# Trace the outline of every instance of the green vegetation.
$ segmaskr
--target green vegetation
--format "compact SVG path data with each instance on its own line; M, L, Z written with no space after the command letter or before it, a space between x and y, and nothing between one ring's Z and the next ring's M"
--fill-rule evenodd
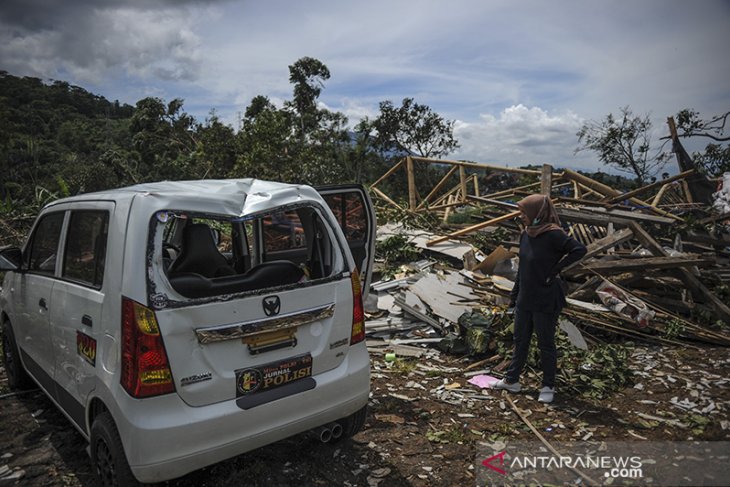
M294 183L323 184L373 181L402 157L405 151L428 156L444 156L458 146L453 137L453 122L445 120L426 106L407 98L399 108L389 101L381 102L381 113L373 120L361 120L352 131L344 114L321 108L318 99L330 74L329 69L318 59L303 57L289 67L292 98L277 108L265 95L255 96L246 109L238 132L224 124L213 111L202 123L186 112L181 98L167 101L152 97L141 99L133 106L110 101L62 81L45 82L37 78L20 78L0 70L0 202L0 245L19 243L41 206L59 197L158 180L255 177ZM396 190L406 182L394 178L394 195L406 194ZM427 177L438 177L438 171L423 171Z

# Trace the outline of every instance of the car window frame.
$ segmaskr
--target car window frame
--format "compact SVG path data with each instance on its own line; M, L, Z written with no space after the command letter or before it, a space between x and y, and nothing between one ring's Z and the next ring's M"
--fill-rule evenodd
M58 256L63 250L64 232L66 223L67 213L66 209L58 209L45 212L38 217L37 221L32 230L22 254L22 264L21 269L29 274L53 278L58 278L59 261ZM43 221L56 215L61 215L61 223L56 244L56 259L54 263L54 268L52 272L46 272L31 268L31 259L35 243L38 237L38 233Z
M63 281L68 282L91 289L99 290L103 287L104 281L107 276L107 260L109 244L109 231L111 223L112 214L111 210L107 208L80 207L78 208L71 208L66 210L67 213L62 235L63 239L62 260L58 269L58 278ZM80 213L103 213L106 217L106 241L104 251L103 274L101 282L97 284L64 275L66 263L68 244L68 240L71 234L71 225L73 216Z

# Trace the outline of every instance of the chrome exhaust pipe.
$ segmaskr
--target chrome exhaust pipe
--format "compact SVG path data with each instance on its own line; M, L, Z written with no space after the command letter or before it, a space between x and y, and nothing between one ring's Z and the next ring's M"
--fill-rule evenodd
M328 424L324 426L322 426L315 430L315 434L319 439L323 443L327 443L333 438L333 433Z
M328 425L332 435L332 439L338 439L342 436L343 432L343 428L341 424L337 422L333 422Z

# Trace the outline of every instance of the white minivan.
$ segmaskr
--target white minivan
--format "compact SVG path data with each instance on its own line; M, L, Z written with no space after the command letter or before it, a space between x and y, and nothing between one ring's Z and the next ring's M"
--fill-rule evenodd
M152 183L61 199L43 208L23 248L7 248L0 250L0 271L6 271L0 295L3 357L10 387L20 388L36 382L89 441L91 460L104 486L166 480L299 433L314 429L324 442L353 436L364 424L369 391L369 358L365 343L363 296L368 291L372 265L375 225L372 205L366 191L358 185L314 189L310 187L248 179Z

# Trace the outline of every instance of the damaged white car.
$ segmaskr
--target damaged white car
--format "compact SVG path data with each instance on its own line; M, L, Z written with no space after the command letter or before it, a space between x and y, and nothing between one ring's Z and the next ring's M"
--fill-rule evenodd
M6 271L0 299L4 360L10 386L18 389L36 382L89 441L93 465L105 485L163 481L307 430L315 430L323 441L334 441L355 434L364 424L369 391L369 359L364 340L363 294L367 292L372 267L375 224L371 201L361 186L321 188L244 179L151 183L53 201L42 210L24 247L0 250L0 271Z

